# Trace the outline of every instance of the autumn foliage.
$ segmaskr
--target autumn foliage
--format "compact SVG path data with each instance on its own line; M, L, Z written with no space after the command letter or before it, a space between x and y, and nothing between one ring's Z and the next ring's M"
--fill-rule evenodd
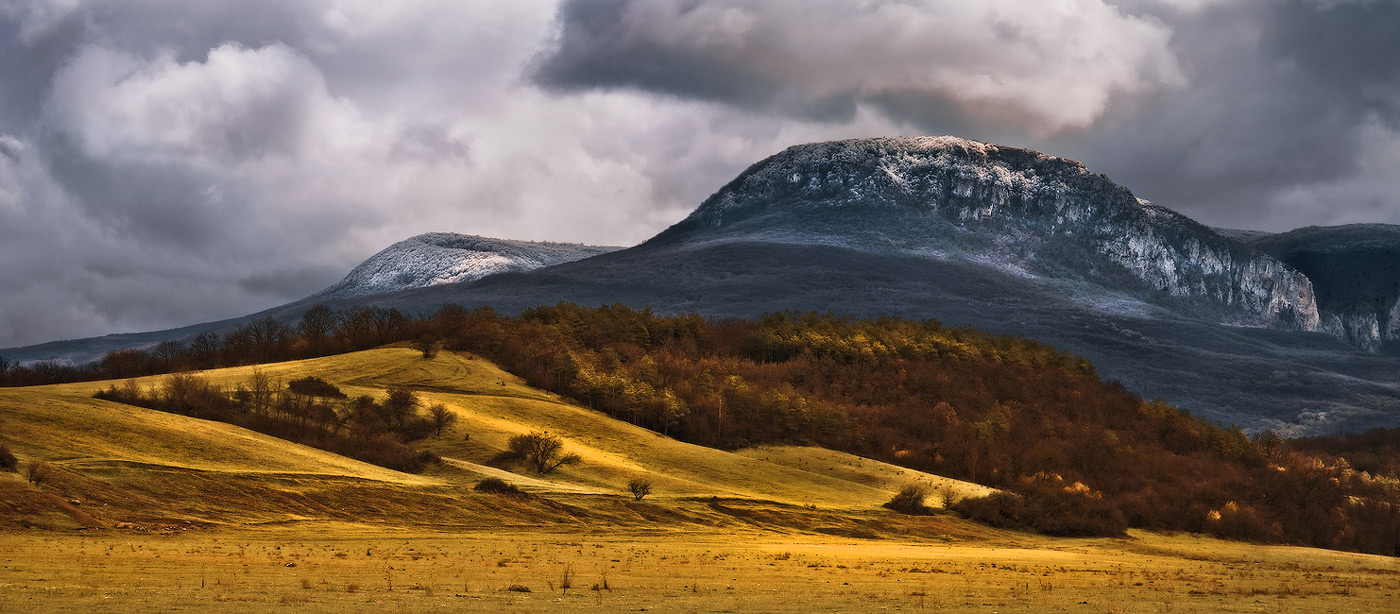
M952 508L989 523L1062 535L1120 535L1127 527L1204 532L1234 538L1400 554L1400 482L1352 470L1342 458L1292 451L1271 433L1256 437L1201 420L1164 403L1141 399L1114 382L1102 382L1088 362L1037 342L973 330L890 318L863 320L816 314L775 314L757 321L711 321L692 315L665 317L621 306L590 308L564 304L533 309L511 319L488 310L451 310L435 319L448 348L482 353L535 385L567 396L614 417L694 443L730 449L763 443L814 444L1001 488L1009 494L960 502Z

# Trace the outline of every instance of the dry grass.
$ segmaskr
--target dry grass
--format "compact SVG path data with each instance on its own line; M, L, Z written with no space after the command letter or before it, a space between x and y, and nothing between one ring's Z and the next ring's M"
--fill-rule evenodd
M123 611L258 612L279 604L296 604L298 612L467 610L471 611L830 612L909 611L985 612L992 611L1325 612L1390 611L1400 590L1400 567L1392 559L1291 548L1260 548L1191 537L1137 536L1133 541L1025 539L955 543L870 541L759 532L686 532L558 534L547 530L515 531L507 539L486 532L457 535L397 531L359 525L308 524L274 529L219 530L173 535L131 534L79 535L64 533L0 534L0 600L6 612ZM566 590L570 587L593 585L599 590Z
M731 454L681 443L560 401L471 356L446 353L429 362L408 347L262 367L276 380L315 374L355 394L383 395L388 386L412 386L429 403L441 403L459 417L454 427L425 445L448 460L423 476L399 473L221 424L94 400L97 383L0 390L0 426L20 462L49 462L54 473L38 487L14 473L0 474L0 612L177 611L261 612L282 604L307 612L389 610L738 612L881 611L1379 611L1391 607L1400 588L1400 566L1392 559L1295 548L1260 547L1192 537L1139 535L1129 540L1056 540L992 530L947 516L907 517L878 507L906 484L968 496L987 489L822 449L771 446ZM512 436L533 430L559 435L584 461L546 476L486 466ZM471 490L486 477L499 477L538 497L506 497ZM211 380L231 384L247 379L250 368L206 372ZM653 494L638 502L625 489L634 477L650 481Z

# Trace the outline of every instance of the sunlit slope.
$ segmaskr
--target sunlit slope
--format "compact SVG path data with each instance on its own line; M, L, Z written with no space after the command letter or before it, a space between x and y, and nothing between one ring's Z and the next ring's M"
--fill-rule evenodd
M486 361L467 354L443 353L429 361L413 350L393 347L311 360L208 371L200 375L231 389L261 370L281 386L293 379L314 375L338 385L346 394L383 397L390 386L413 388L425 404L442 403L458 416L458 422L441 435L414 444L443 456L444 462L420 476L400 473L228 425L93 399L91 394L114 381L0 390L0 431L23 460L45 460L88 482L114 488L140 488L155 502L163 497L218 498L222 488L261 492L262 519L277 507L262 500L286 493L318 497L319 505L330 505L334 496L352 496L355 488L377 488L380 497L397 492L415 501L427 495L435 505L481 506L470 487L485 476L500 477L531 492L576 505L624 497L627 481L640 476L654 483L650 501L662 503L697 497L769 501L790 505L855 510L876 508L904 485L920 483L939 493L945 486L964 496L986 492L984 488L819 448L767 447L734 453L687 444L571 404L550 393L535 389ZM582 462L541 476L519 464L492 463L514 435L540 430L561 437ZM200 509L211 522L228 518L229 506L186 506L178 510ZM162 375L136 380L144 389L161 385ZM354 517L352 505L339 516ZM199 487L181 488L186 482L199 482ZM289 502L299 510L306 502Z
M219 422L208 421L90 398L95 384L12 389L0 388L0 424L5 438L21 457L45 460L63 468L76 469L116 466L146 465L203 471L248 474L297 474L345 477L409 485L426 485L440 483L436 479L397 472Z

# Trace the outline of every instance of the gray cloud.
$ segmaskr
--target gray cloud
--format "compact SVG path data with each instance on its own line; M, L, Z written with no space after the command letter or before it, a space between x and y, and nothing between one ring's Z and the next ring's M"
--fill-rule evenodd
M455 2L375 3L341 0L219 2L0 0L0 347L121 331L158 329L250 313L318 291L375 251L418 232L455 231L511 238L627 245L642 241L677 220L748 165L794 143L881 135L950 133L1074 157L1148 198L1213 224L1272 229L1322 223L1400 220L1393 175L1400 156L1400 3L1369 0L994 0L988 2L788 0L524 0L508 3Z
M1387 144L1400 140L1394 121L1396 105L1400 100L1399 73L1389 58L1400 57L1400 5L1388 2L1330 3L1295 0L1284 2L1223 3L1173 18L1174 45L1191 85L1142 100L1123 101L1089 132L1046 141L1044 147L1071 152L1143 196L1213 224L1284 231L1301 225L1361 222L1400 222L1400 199L1375 193L1377 160L1391 155Z
M567 0L559 10L560 33L554 49L539 60L535 76L544 85L565 90L601 87L626 87L785 113L804 119L849 121L859 104L876 104L897 118L922 119L921 108L931 108L987 122L1012 123L1032 134L1088 126L1103 113L1114 94L1143 92L1178 83L1180 73L1168 48L1170 32L1155 20L1134 16L1097 0L1049 3L1032 0L1000 0L972 3L950 0L851 2L836 0L780 0L758 3L739 0Z

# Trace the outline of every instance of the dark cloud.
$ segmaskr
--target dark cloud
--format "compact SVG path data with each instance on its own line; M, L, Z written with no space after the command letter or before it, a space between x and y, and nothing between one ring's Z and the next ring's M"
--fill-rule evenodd
M1176 80L1176 65L1165 49L1169 34L1154 21L1133 16L1097 1L1075 1L1070 8L1029 0L1003 0L985 3L884 1L853 3L830 0L777 0L757 4L738 0L566 0L558 13L559 33L555 46L539 59L533 76L539 83L555 89L631 88L770 111L803 119L850 121L860 104L876 104L895 117L925 123L933 110L947 109L956 123L970 116L988 122L1013 123L1031 132L1053 132L1092 123L1115 92L1149 90Z
M1326 91L1336 104L1353 107L1342 112L1374 113L1395 128L1400 126L1400 61L1400 3L1391 1L1342 1L1338 2L1280 2L1272 7L1261 44L1266 54L1280 61L1291 62L1317 87Z
M163 328L249 313L315 292L380 248L419 232L454 231L523 239L634 245L676 221L746 166L793 143L897 134L950 133L1077 158L1141 195L1212 224L1269 229L1358 221L1400 222L1393 172L1400 163L1400 3L1374 0L876 0L525 0L509 3L249 0L245 2L0 0L0 347L125 330Z
M1383 144L1400 137L1376 122L1391 113L1397 101L1395 57L1400 57L1400 36L1386 36L1400 25L1395 2L1329 3L1295 0L1286 2L1224 3L1173 18L1174 47L1190 85L1144 99L1120 101L1101 122L1086 132L1044 141L1044 148L1072 153L1143 196L1212 224L1278 230L1313 224L1400 221L1400 201L1377 193L1367 167L1388 154ZM1376 207L1378 197L1389 205Z

